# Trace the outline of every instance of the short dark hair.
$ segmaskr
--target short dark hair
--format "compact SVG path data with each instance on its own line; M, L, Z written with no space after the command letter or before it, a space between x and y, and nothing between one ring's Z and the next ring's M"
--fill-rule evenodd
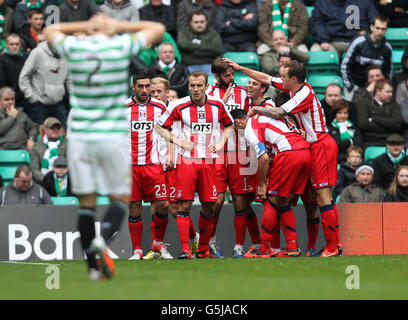
M204 11L200 10L195 10L197 11L193 11L191 14L190 12L189 19L190 23L192 20L193 16L197 15L201 15L205 16L206 20L207 21L208 21L208 17L206 13Z
M213 74L221 75L227 71L228 69L232 68L229 64L228 62L224 61L222 57L218 57L214 59L211 66L211 70Z
M28 175L33 172L32 171L30 167L26 164L22 164L16 169L15 176L16 178L20 177L20 176L22 172L26 175Z
M290 95L284 92L279 92L275 100L276 107L280 107L288 101L290 100Z
M233 109L230 113L233 119L238 119L242 120L246 118L247 114L247 111L243 109L240 109L236 108L238 109Z
M203 76L205 79L205 84L209 83L208 82L208 74L202 71L193 71L189 76L189 80L192 77L197 78L201 76Z
M348 102L342 99L334 102L333 103L331 107L331 111L333 115L337 114L337 112L343 109L347 109L347 111L350 111L350 106Z
M133 84L136 84L137 81L141 79L147 79L151 80L151 75L149 73L145 72L138 72L133 75Z
M372 21L372 25L374 25L376 20L378 20L382 22L386 22L387 24L387 28L390 22L390 19L386 16L383 14L380 13L375 16L374 16Z
M296 77L299 83L303 83L305 81L306 77L306 70L305 66L301 63L295 60L292 60L292 61L285 66L285 67L289 69L288 71L288 75L290 78L295 77Z
M40 9L32 9L30 10L29 10L28 14L28 18L30 18L35 14L40 14L44 16L44 14L42 10Z

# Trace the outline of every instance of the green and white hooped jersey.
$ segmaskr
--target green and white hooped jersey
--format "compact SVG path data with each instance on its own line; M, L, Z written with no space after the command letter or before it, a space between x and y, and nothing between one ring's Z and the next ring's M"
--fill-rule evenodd
M98 140L111 138L128 134L128 126L125 103L128 97L128 73L131 56L137 54L139 50L145 47L145 39L142 33L116 35L111 38L101 35L82 37L59 35L54 42L54 46L58 53L67 59L69 66L71 80L70 97L71 109L68 120L68 136L74 139L89 140Z

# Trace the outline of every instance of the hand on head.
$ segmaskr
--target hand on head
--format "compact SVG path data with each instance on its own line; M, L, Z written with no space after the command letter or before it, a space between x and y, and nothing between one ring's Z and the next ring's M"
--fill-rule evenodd
M90 18L88 21L88 27L87 34L91 35L94 34L101 33L106 35L106 36L110 37L116 33L115 26L115 22L117 21L107 15L102 13L98 13Z

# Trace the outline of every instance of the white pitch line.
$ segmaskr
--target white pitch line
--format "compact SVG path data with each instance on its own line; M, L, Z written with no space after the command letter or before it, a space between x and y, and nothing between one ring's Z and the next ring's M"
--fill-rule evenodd
M2 263L20 264L33 265L61 265L59 264L43 263L28 262L12 261L0 261Z

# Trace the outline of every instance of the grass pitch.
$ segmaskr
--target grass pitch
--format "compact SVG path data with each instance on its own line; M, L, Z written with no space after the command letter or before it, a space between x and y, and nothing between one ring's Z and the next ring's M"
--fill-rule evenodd
M291 300L316 299L391 299L395 300L408 299L408 255L394 255L390 256L351 256L331 258L304 258L236 259L232 258L196 260L161 260L139 261L115 260L116 276L110 281L89 281L87 277L85 261L57 261L49 263L59 268L59 289L46 289L47 278L57 274L45 272L50 265L37 263L0 263L1 280L0 285L0 299L81 300L107 299L112 300L126 300L130 299L149 300L263 300L287 299ZM354 276L354 280L347 281L355 285L359 283L359 289L348 289L346 283L349 276ZM351 265L357 266L359 271L359 281L357 272L346 273L347 267Z

